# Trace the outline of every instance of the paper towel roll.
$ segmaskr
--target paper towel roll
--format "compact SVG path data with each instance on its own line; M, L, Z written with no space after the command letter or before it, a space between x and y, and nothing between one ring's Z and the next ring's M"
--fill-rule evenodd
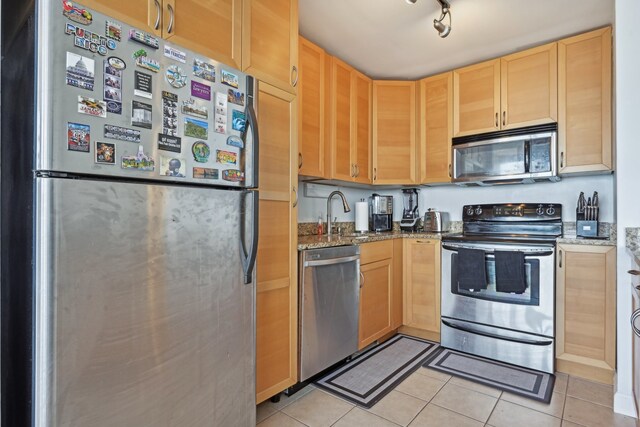
M355 205L355 230L358 232L368 231L368 202L357 202Z

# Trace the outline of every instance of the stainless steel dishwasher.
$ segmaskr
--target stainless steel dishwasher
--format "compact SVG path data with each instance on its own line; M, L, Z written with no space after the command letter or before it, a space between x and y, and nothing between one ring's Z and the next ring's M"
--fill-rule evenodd
M355 245L301 251L300 258L299 348L300 352L299 381L304 381L323 370L355 353L358 349L360 266L360 248Z

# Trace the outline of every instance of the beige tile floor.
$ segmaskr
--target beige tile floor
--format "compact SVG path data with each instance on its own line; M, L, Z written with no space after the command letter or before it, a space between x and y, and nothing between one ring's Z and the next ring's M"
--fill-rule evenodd
M399 426L422 427L636 427L636 419L613 414L613 387L558 374L551 403L545 404L447 375L425 368L420 368L369 410L365 410L310 385L289 398L283 395L279 403L264 402L257 407L257 427L395 427Z

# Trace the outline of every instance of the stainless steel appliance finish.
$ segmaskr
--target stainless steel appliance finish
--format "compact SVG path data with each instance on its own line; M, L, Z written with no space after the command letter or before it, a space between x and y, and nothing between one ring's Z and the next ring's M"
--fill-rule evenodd
M358 246L342 246L340 247L309 250L300 252L300 274L299 349L300 353L299 372L299 381L304 381L358 351L359 303L360 271L360 250Z
M442 249L441 344L446 347L550 373L554 373L555 311L555 239L562 231L561 206L556 204L505 204L494 205L464 206L463 211L463 235L443 236ZM523 293L499 292L496 283L495 251L511 251L523 253L526 288ZM485 254L484 273L487 279L486 289L466 289L458 284L458 252L461 248L482 250Z
M519 129L495 132L485 134L454 138L452 142L453 158L453 182L463 184L475 184L487 185L505 183L524 183L542 180L558 181L556 160L557 144L557 124L551 124Z
M393 226L393 196L385 196L374 193L369 198L369 229L376 232L392 231Z
M435 211L431 209L428 209L424 217L424 222L423 227L425 232L433 232L438 233L448 231L449 227L449 214L446 212Z
M332 201L335 196L339 196L341 200L343 205L343 209L345 213L350 212L351 210L344 194L340 191L334 191L327 197L327 235L330 236L333 234L332 226Z
M243 192L99 181L41 178L36 181L38 195L36 268L38 275L36 294L36 384L35 405L37 426L65 426L69 425L114 426L172 425L177 426L255 426L255 286L245 284L239 245Z

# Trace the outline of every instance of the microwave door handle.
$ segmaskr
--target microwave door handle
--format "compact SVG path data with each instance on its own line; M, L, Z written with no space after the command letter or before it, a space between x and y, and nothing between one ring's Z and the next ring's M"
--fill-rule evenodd
M524 151L525 173L530 173L530 149L531 141L527 139L524 143Z

